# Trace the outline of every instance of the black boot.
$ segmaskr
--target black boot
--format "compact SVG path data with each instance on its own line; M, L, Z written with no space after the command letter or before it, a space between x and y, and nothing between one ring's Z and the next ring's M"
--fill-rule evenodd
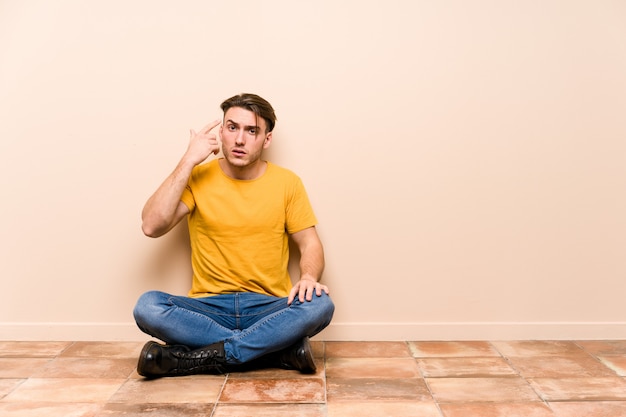
M243 364L235 365L227 365L228 372L246 372L269 368L275 368L291 370L297 370L303 373L307 374L316 372L316 368L310 343L309 338L305 337L294 345L280 351L268 354Z
M267 356L267 359L275 366L284 369L298 370L299 372L308 374L316 372L316 367L309 338L305 337L300 341L286 349Z
M223 341L198 349L192 351L188 347L180 345L162 345L153 341L149 341L143 348L140 355L137 367L137 372L141 375L148 378L156 378L166 376L178 376L205 373L224 373L225 354Z

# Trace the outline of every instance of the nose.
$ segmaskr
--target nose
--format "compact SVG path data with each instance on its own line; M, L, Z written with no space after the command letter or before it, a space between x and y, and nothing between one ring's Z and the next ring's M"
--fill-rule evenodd
M235 139L235 143L238 145L245 145L244 132L243 130L240 130L236 136Z

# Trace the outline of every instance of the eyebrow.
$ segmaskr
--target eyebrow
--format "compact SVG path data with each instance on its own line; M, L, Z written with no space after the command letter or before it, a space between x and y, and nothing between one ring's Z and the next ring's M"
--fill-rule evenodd
M260 130L260 127L256 125L245 125L244 128L247 129L255 129ZM231 119L227 119L226 122L226 123L230 123L238 127L241 125Z

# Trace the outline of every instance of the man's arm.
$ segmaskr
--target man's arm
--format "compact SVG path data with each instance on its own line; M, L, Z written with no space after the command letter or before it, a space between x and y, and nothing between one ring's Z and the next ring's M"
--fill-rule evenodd
M145 204L142 213L142 229L145 235L152 237L159 237L170 231L189 211L186 205L180 201L182 195L194 167L202 162L212 153L216 154L220 151L216 135L209 132L221 122L217 120L205 126L200 132L191 131L189 145L187 150L173 172L167 178Z
M325 265L323 247L316 230L314 226L290 235L300 251L300 280L295 284L290 293L288 299L288 304L291 304L296 297L302 302L312 300L314 291L317 296L321 296L323 290L326 294L330 293L328 287L319 283Z

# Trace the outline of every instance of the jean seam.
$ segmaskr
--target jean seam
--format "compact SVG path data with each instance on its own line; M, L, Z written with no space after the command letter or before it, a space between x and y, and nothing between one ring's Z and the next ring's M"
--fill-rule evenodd
M172 306L192 312L202 316L213 315L231 317L234 315L230 313L225 313L215 309L211 308L206 308L201 309L196 307L194 304L189 303L188 304L184 298L174 296L167 299Z
M236 329L240 329L241 324L240 305L239 299L240 295L239 293L236 293L234 299L234 303L235 323L235 327Z

